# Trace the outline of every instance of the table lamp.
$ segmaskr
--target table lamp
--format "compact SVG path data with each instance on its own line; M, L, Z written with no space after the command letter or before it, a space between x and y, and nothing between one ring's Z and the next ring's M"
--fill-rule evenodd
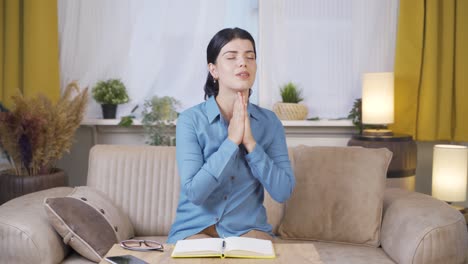
M391 136L394 134L386 126L394 122L394 76L393 72L382 72L378 73L366 73L363 75L362 86L362 123L365 125L372 125L378 127L374 129L364 129L363 134L365 136Z
M466 146L454 145L435 145L433 153L432 187L432 196L444 201L451 203L452 202L460 202L466 200L467 182L468 153L468 149Z

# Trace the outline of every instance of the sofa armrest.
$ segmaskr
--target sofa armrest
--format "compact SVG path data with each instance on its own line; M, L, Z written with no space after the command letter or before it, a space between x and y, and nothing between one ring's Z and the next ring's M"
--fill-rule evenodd
M9 201L0 206L0 263L60 263L69 252L69 247L62 242L62 239L49 223L44 207L43 202L46 197L58 197L67 195L74 189L69 187L58 187L37 192L25 195Z
M395 261L400 264L407 263L417 264L422 263L426 264L435 263L464 263L468 246L468 234L465 220L462 214L446 203L424 194L391 188L386 190L384 198L384 208L381 235L381 244L384 251Z

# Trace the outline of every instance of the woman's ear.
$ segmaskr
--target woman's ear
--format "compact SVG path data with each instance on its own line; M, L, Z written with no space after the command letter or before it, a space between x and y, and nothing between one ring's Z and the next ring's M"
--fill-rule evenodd
M213 78L217 80L218 78L218 74L216 65L212 63L209 63L208 66L209 71Z

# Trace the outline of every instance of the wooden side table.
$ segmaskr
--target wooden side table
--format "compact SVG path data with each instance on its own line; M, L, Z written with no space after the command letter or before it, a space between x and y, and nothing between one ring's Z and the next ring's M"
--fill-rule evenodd
M417 147L415 141L408 135L396 134L392 136L381 136L377 137L371 136L355 135L348 141L348 146L360 146L368 148L386 148L393 152L393 156L387 172L387 187L396 187L412 191L415 191L415 181L417 157Z

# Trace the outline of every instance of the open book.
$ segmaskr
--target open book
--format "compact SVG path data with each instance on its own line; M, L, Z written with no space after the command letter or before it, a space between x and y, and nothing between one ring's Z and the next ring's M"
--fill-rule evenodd
M271 241L267 240L243 237L230 237L226 238L209 238L185 240L178 240L170 257L177 258L200 257L219 257L223 258L227 257L236 258L275 258L275 252Z

